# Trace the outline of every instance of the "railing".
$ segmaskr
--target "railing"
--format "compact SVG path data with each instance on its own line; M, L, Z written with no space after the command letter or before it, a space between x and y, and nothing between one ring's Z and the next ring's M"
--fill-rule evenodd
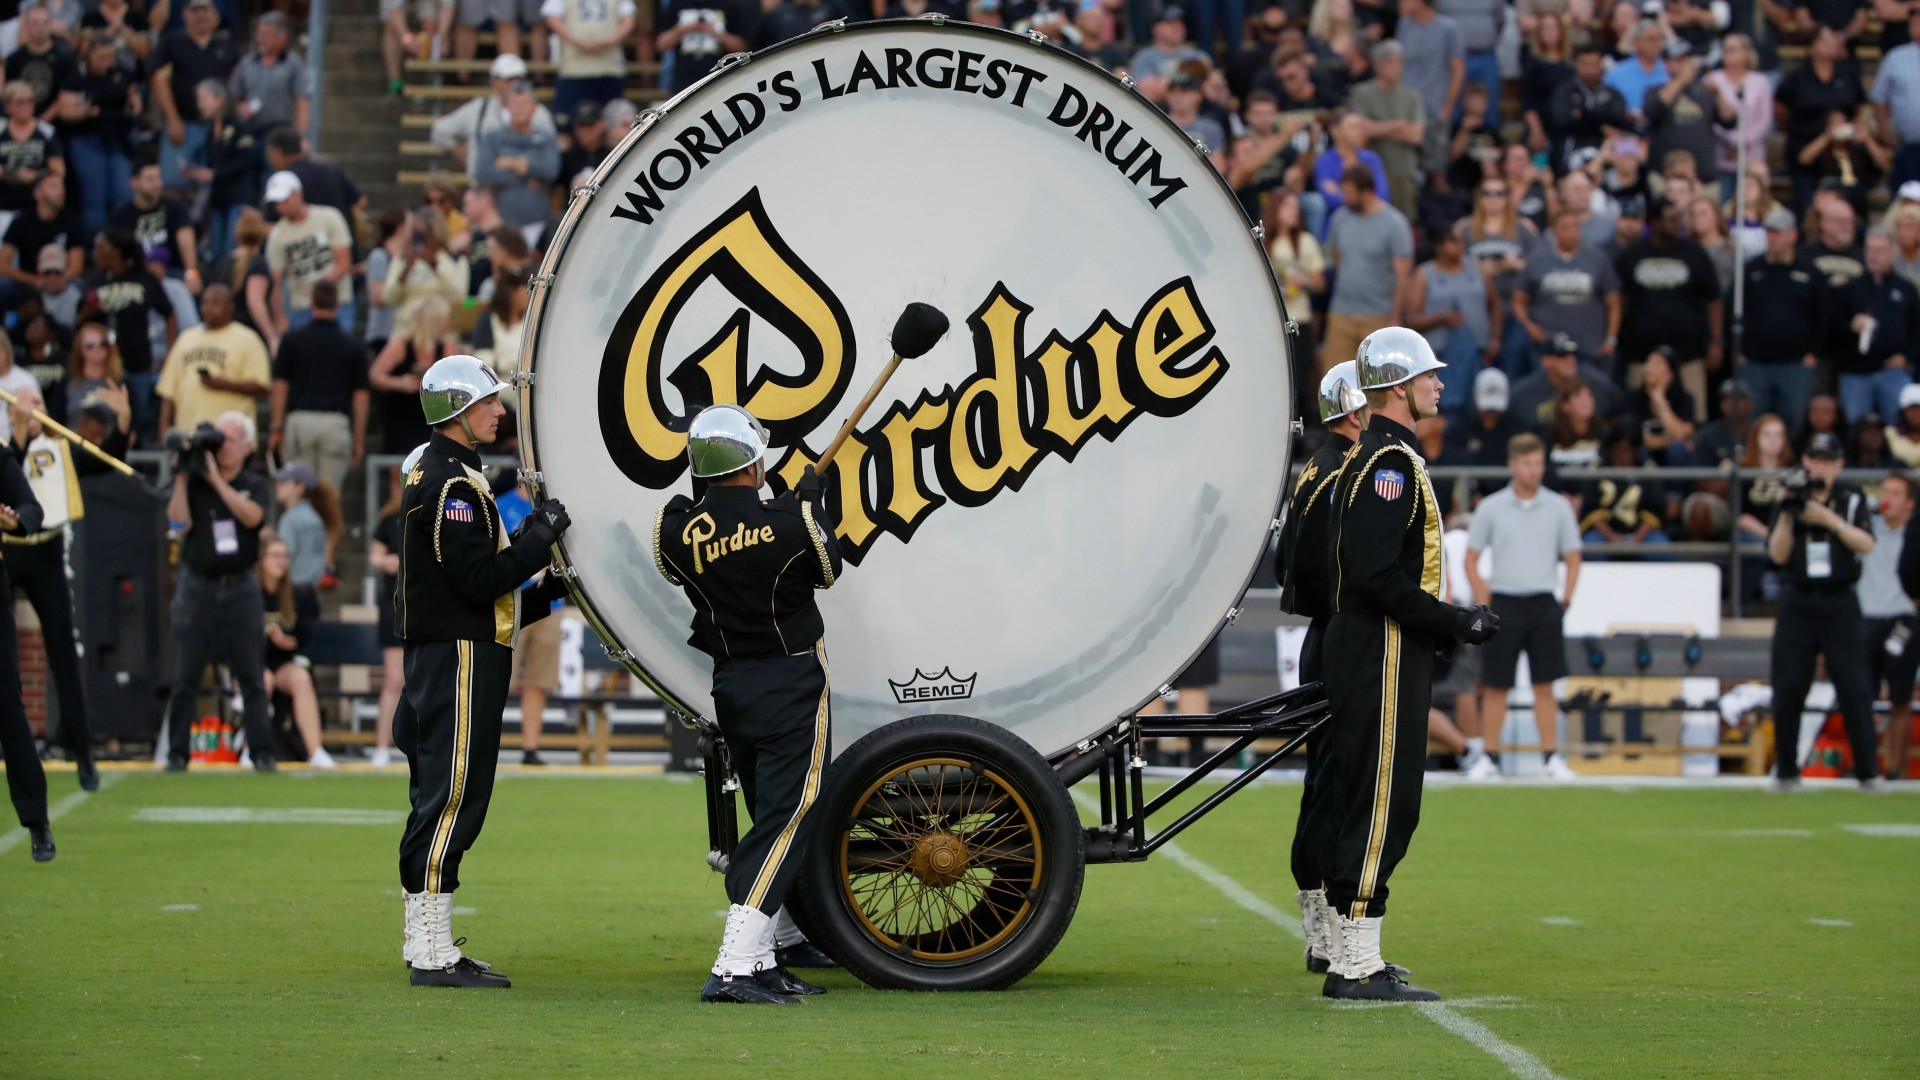
M309 127L306 133L309 153L317 156L321 150L322 113L324 98L324 84L326 48L326 31L330 5L328 0L311 0L309 12L305 61L307 75L310 80L309 97Z

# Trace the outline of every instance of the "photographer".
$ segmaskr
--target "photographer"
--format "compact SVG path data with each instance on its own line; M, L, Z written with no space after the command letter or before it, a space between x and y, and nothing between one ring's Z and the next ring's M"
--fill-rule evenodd
M174 660L168 715L170 746L167 771L185 771L188 763L189 735L203 670L209 661L225 660L243 695L245 731L255 770L275 772L269 705L264 683L264 605L254 570L273 489L267 478L245 467L256 445L253 419L239 412L226 412L211 425L169 435L167 443L175 458L172 494L168 504L168 519L189 523L180 547L180 566L172 610L171 640Z
M1801 716L1814 674L1816 656L1823 655L1850 740L1856 775L1865 791L1880 789L1864 620L1853 586L1860 579L1862 558L1874 549L1867 498L1857 489L1837 482L1845 458L1839 440L1829 432L1813 435L1803 456L1803 468L1788 471L1782 478L1776 513L1767 541L1767 555L1781 570L1784 586L1779 602L1771 654L1775 735L1776 777L1770 790L1787 793L1800 789L1798 745Z

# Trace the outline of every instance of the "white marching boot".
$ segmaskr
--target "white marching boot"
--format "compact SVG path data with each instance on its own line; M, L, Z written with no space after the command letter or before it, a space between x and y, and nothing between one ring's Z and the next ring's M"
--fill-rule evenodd
M453 893L406 893L408 916L408 959L411 985L471 988L505 988L511 985L508 978L484 963L464 955L460 948L466 939L454 939L451 929Z
M711 1003L771 1004L794 1004L796 999L762 985L757 975L762 969L771 967L773 934L771 917L754 907L734 903L730 908L721 946L708 979L700 994L701 1001Z
M1440 994L1408 984L1399 970L1385 962L1381 956L1381 917L1349 918L1336 912L1338 923L1339 953L1328 973L1322 992L1323 996L1336 999L1390 1001L1439 1001Z
M1302 932L1305 945L1304 957L1306 969L1310 974L1324 974L1330 969L1331 955L1328 946L1332 936L1327 920L1332 914L1326 903L1324 889L1298 891L1296 899L1302 913Z

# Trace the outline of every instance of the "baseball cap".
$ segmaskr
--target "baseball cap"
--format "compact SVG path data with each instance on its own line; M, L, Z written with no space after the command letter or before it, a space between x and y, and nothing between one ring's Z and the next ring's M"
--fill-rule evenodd
M303 185L298 175L286 170L281 170L271 175L266 183L263 198L264 203L270 205L284 201L292 195L303 191Z
M1791 211L1781 206L1775 206L1766 213L1763 222L1765 230L1769 232L1783 232L1794 231L1797 227L1797 223Z
M1727 380L1721 387L1719 392L1722 399L1752 400L1751 390L1745 381L1736 378Z
M1837 436L1829 432L1818 432L1811 437L1804 452L1804 457L1826 459L1842 459L1845 453Z
M1545 351L1546 355L1561 356L1578 355L1580 350L1577 341L1570 335L1563 332L1556 332L1550 338Z
M1187 72L1177 71L1167 79L1167 86L1172 89L1199 90L1201 86L1200 82Z
M1899 187L1896 197L1898 201L1911 201L1920 202L1920 180L1908 180Z
M489 69L489 78L494 79L523 79L528 76L529 70L524 60L516 54L507 53L495 57Z
M68 262L66 250L61 244L47 244L41 248L37 257L37 268L40 273L63 271L67 268Z
M1186 15L1185 10L1176 5L1165 7L1154 23L1174 21L1186 21Z
M1497 368L1484 368L1476 375L1473 386L1474 402L1477 410L1504 412L1510 403L1510 383L1504 372Z
M1645 201L1636 195L1619 201L1619 217L1625 218L1642 219L1647 218L1647 207Z
M576 128L593 124L602 119L602 111L598 104L590 100L579 103L572 112L569 122L570 128Z
M214 0L189 0L185 5L185 9L192 9L198 7L215 7Z
M275 482L294 481L308 488L316 487L317 479L312 469L307 463L300 461L293 461L272 472L272 478Z
M1920 384L1911 383L1901 389L1898 399L1898 404L1902 412L1906 409L1920 404Z

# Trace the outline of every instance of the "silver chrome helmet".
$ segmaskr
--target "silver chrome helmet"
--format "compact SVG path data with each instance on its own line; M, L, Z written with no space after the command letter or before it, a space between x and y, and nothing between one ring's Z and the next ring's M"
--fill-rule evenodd
M1348 415L1366 406L1366 399L1360 388L1357 362L1350 360L1331 368L1319 383L1318 400L1319 415L1322 423L1328 423Z
M1403 384L1425 373L1447 367L1445 363L1438 360L1424 336L1406 327L1389 326L1368 335L1359 346L1356 358L1359 374L1359 384L1362 390L1382 389Z
M718 404L707 407L695 416L688 428L688 455L694 477L705 479L723 476L746 468L762 460L768 449L769 437L765 428L742 407L730 404Z
M509 385L499 379L488 364L473 355L457 354L442 358L433 364L422 378L419 396L425 420L429 427L435 427L459 416L476 402L499 393Z

